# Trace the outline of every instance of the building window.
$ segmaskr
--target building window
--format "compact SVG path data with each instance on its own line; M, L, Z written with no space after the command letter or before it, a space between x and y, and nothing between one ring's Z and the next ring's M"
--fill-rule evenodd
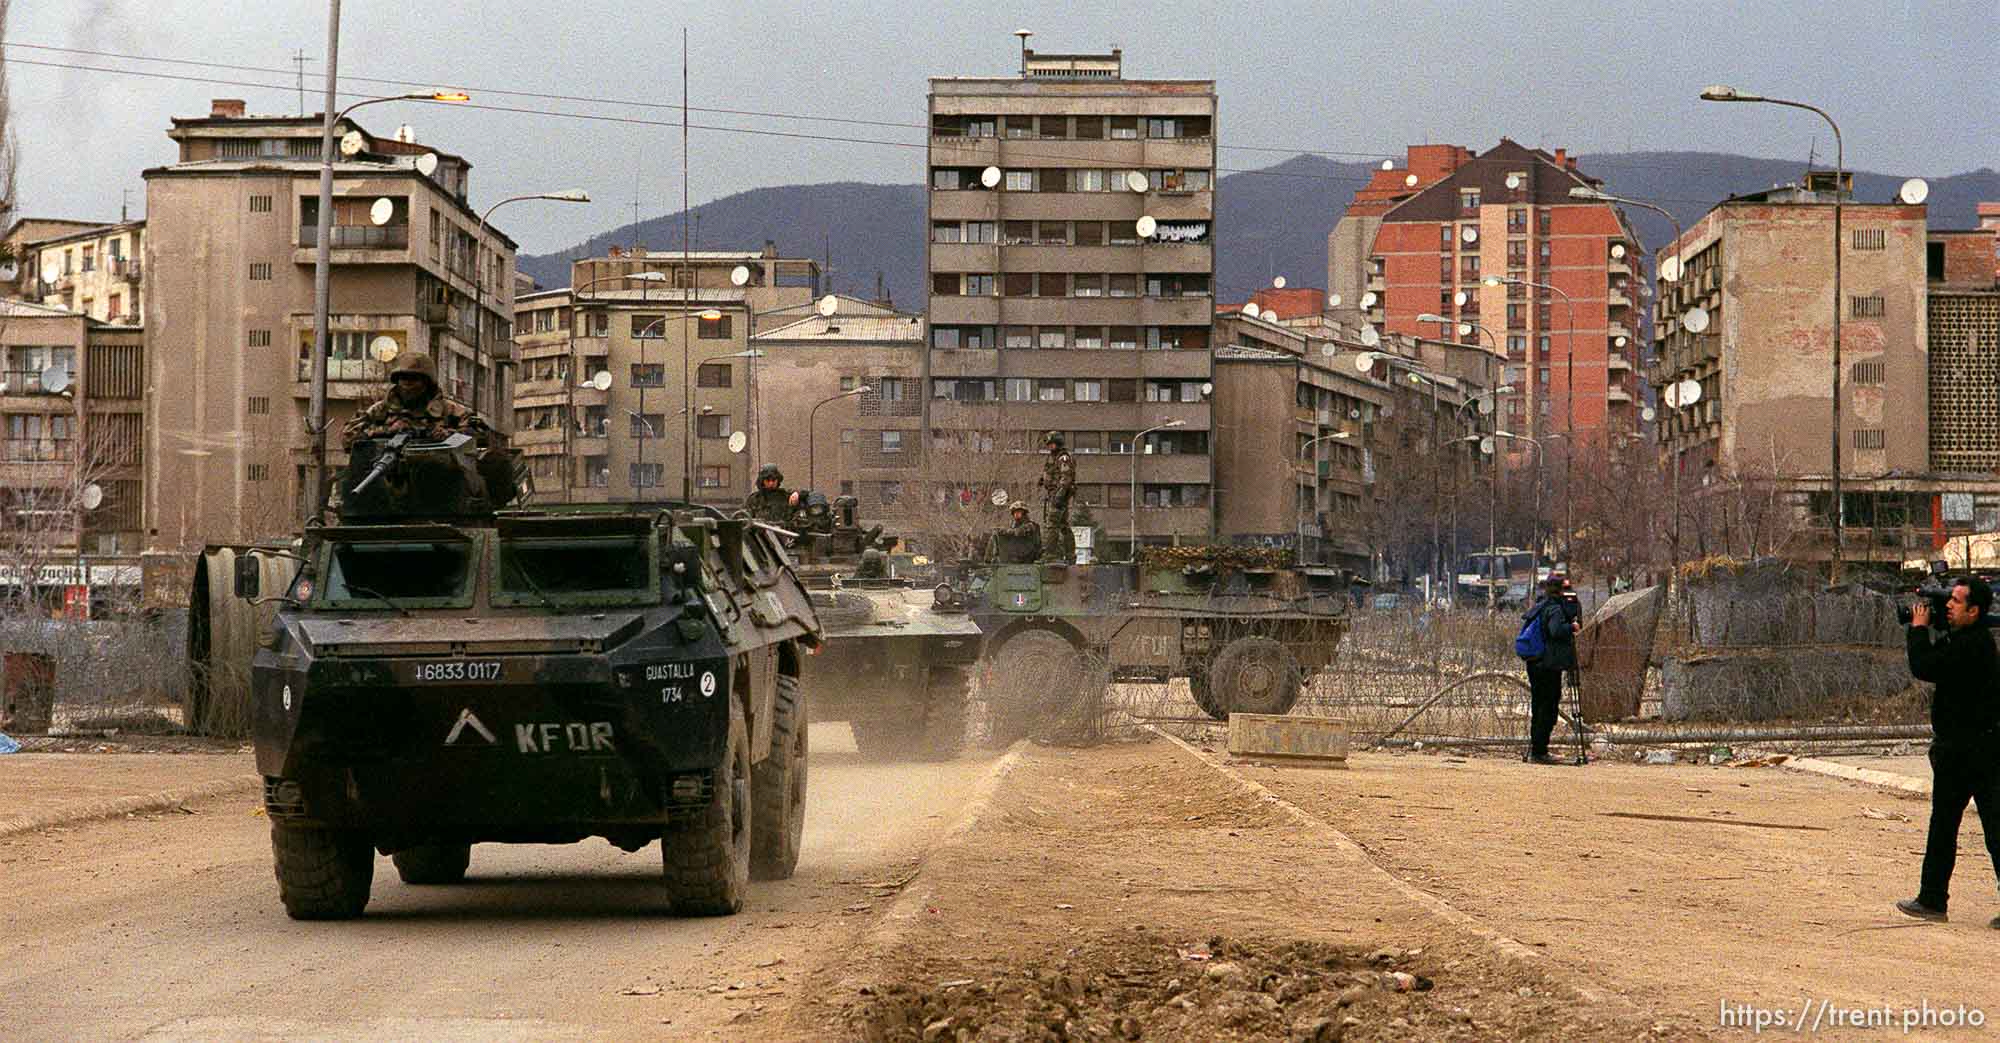
M934 168L932 172L932 189L942 191L953 191L960 190L963 183L961 170L957 168Z
M1520 359L1525 356L1527 345L1525 335L1517 334L1509 334L1507 338L1507 350L1510 358ZM1512 316L1510 311L1510 326Z
M996 287L995 276L991 274L967 274L964 278L963 294L969 296L994 296Z
M253 329L248 331L248 346L254 348L267 348L272 346L272 331L265 329Z
M664 464L658 463L631 463L628 470L629 484L635 488L656 488L663 484Z
M656 439L662 436L664 425L664 414L659 413L641 414L634 412L628 412L630 437L640 439Z
M730 469L726 464L717 466L704 466L700 468L698 481L702 488L727 488L730 483Z
M1073 385L1072 400L1080 402L1099 402L1104 401L1105 392L1103 380L1076 380Z
M1042 402L1062 402L1067 400L1068 382L1058 379L1039 379L1035 381L1036 387L1036 400Z
M1883 449L1886 445L1885 429L1857 429L1852 432L1852 442L1855 449Z
M1528 229L1528 211L1524 208L1509 208L1507 220L1507 232L1511 235L1525 235Z
M640 387L655 388L664 386L665 366L659 363L631 364L631 387Z
M249 396L247 400L247 411L249 415L268 415L270 411L270 398L265 396Z
M607 455L585 456L580 462L581 475L580 482L584 486L600 488L608 487L610 483L610 470Z
M1107 173L1104 169L1090 168L1078 168L1071 171L1071 187L1074 192L1101 192L1106 190L1107 180Z
M272 264L268 262L254 262L249 265L249 279L253 281L268 281L272 279ZM86 265L89 257L86 253Z
M1523 239L1510 239L1507 248L1507 263L1510 268L1525 268L1527 261L1527 241Z
M1459 195L1461 210L1465 212L1476 212L1481 204L1481 189L1476 188L1463 188L1459 190Z
M732 386L732 369L728 364L710 363L699 365L697 369L697 386L707 388L727 388Z
M1105 292L1105 278L1103 274L1088 273L1075 275L1072 280L1073 295L1077 297L1102 297Z
M903 449L903 432L899 430L883 430L881 434L880 452L884 454L900 454Z
M1460 273L1461 281L1468 282L1476 281L1480 274L1480 263L1481 259L1478 254L1467 254L1460 257Z
M1109 334L1108 347L1114 350L1137 350L1138 344L1138 326L1114 326L1109 328Z
M875 381L873 385L880 400L886 402L895 402L902 401L905 396L904 382L901 378L883 377Z
M850 428L843 428L840 433L839 439L841 445L854 445L856 438L856 429Z
M1859 251L1883 251L1886 247L1886 230L1881 228L1857 228L1852 231L1851 236L1852 249Z
M1037 170L1029 169L1005 170L1003 184L1006 191L1030 192L1035 191Z
M843 376L839 378L839 389L844 392L854 390L857 386L857 377L851 376Z
M1139 127L1138 116L1110 116L1108 120L1108 137L1115 140L1133 140L1139 138Z
M1033 331L1031 327L1021 326L1010 326L1004 328L1003 339L1004 348L1020 350L1031 349L1034 345Z
M1850 296L1850 318L1879 318L1885 316L1886 312L1885 298L1880 295L1871 295L1867 296Z
M1038 332L1038 348L1045 350L1061 350L1067 346L1067 332L1065 327L1041 327Z
M247 480L253 482L262 482L269 480L269 465L262 463L252 463L247 466Z
M1004 385L1005 397L1008 402L1024 402L1033 400L1033 380L1026 378L1007 378Z
M249 211L253 213L273 213L273 196L266 194L261 195L253 195L249 197Z
M1139 287L1137 274L1111 274L1106 278L1109 290L1108 295L1115 298L1128 298L1137 296Z
M1106 401L1121 403L1129 403L1137 400L1137 388L1138 382L1136 378L1112 378L1107 382L1106 395Z
M1447 252L1451 251L1453 247L1454 226L1442 223L1439 227L1439 250Z
M708 439L721 439L729 437L733 432L731 416L727 414L711 414L697 415L697 437Z
M697 339L729 339L732 333L732 316L724 314L714 318L698 317Z
M1075 349L1092 350L1104 348L1103 327L1075 327L1072 345Z

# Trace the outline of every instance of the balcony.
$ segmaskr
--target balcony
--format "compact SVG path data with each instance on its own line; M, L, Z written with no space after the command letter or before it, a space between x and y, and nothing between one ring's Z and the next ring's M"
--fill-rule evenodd
M1613 289L1608 292L1607 301L1607 306L1614 309L1632 307L1633 303L1632 299L1619 289Z
M1632 397L1626 389L1617 385L1612 385L1607 388L1606 393L1607 400L1614 403L1628 403L1632 401Z
M1632 272L1631 266L1625 259L1617 258L1611 258L1607 261L1606 270L1610 274L1631 276Z
M329 358L327 364L327 378L329 382L340 381L357 381L386 386L388 378L386 364L371 359ZM311 381L311 362L309 358L296 359L297 381Z
M0 373L0 382L4 382L7 396L46 396L56 394L45 389L41 379L41 369L10 369Z
M1608 368L1612 371L1630 371L1633 367L1629 359L1621 353L1613 352L1608 357Z
M330 244L332 249L406 249L409 244L409 225L379 225L332 225ZM302 247L317 247L317 226L303 226L298 229L298 245Z
M1216 163L1215 140L1209 137L1145 139L1143 143L1143 165L1149 168L1172 169L1212 169Z
M1137 522L1141 536L1180 536L1184 538L1207 536L1210 530L1211 512L1208 506L1176 507L1148 507L1142 504L1137 509ZM1131 517L1130 508L1106 507L1096 511L1113 539L1120 531L1115 519Z
M990 137L934 136L930 139L928 161L931 167L981 167L999 165L1000 148L998 139Z
M521 448L553 446L561 446L566 435L559 425L538 429L527 429L517 428L509 438L510 445Z
M1630 341L1632 333L1623 323L1613 322L1607 325L1606 334L1607 339L1614 342L1619 338L1623 337Z
M1097 454L1080 452L1073 455L1077 465L1077 481L1088 483L1114 483L1131 481L1135 459L1137 463L1138 481L1142 484L1206 484L1210 482L1209 458L1206 454L1188 453L1158 453L1146 454L1116 453Z

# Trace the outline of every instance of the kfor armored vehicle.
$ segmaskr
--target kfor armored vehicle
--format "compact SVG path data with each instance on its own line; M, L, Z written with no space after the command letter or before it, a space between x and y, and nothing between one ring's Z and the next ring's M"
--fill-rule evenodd
M825 642L807 662L805 679L814 692L813 714L816 720L847 721L861 755L882 760L945 760L958 754L965 738L973 670L981 648L979 628L948 594L941 602L933 585L901 573L904 556L891 554L897 539L855 524L855 499L844 495L833 502L831 531L799 533L793 547L799 577L808 586Z
M1109 682L1164 682L1184 677L1200 710L1219 720L1234 712L1284 714L1293 707L1312 674L1332 664L1348 624L1350 577L1337 570L1291 568L1289 552L1245 547L1145 547L1138 562L973 564L959 570L964 593L954 595L985 634L986 667L982 691L992 716L992 738L1005 742L1061 715L1067 702L1096 700ZM997 561L1033 557L1032 548L1009 548L1004 534L995 537Z
M335 524L310 526L291 554L297 570L273 595L282 605L252 664L252 727L282 902L295 919L357 917L369 899L374 856L387 853L406 884L449 884L463 879L476 843L570 843L597 835L630 852L661 841L665 896L681 915L729 914L741 908L749 879L789 877L797 861L804 822L808 706L800 666L819 633L808 598L771 533L701 508L661 505L495 510L464 445L393 445L386 440L356 444ZM255 600L269 572L253 553L238 562L237 595Z

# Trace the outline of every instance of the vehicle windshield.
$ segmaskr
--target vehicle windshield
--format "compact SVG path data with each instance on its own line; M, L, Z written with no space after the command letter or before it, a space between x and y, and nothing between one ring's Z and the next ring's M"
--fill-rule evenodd
M498 579L493 589L495 605L541 604L545 600L575 604L629 603L658 600L657 568L650 538L618 537L505 539L500 542Z
M399 606L461 603L469 598L475 544L464 541L411 541L407 542L342 542L331 545L325 582L320 593L323 601L358 607L390 608Z

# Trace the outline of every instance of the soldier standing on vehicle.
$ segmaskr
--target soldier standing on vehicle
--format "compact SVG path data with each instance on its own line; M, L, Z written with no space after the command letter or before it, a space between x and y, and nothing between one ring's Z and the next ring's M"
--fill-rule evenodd
M1063 433L1049 430L1045 436L1043 447L1047 452L1043 475L1038 484L1044 496L1042 522L1043 554L1044 560L1074 561L1073 535L1069 523L1069 502L1074 491L1076 476L1074 460L1066 448Z
M760 468L757 477L757 489L746 498L744 508L754 520L781 527L790 523L792 511L789 493L783 489L783 475L775 463L767 463Z
M406 350L395 359L390 372L391 385L385 396L353 417L342 430L343 449L351 449L358 440L410 432L427 439L440 439L449 432L461 432L474 436L482 445L493 449L498 437L473 409L443 394L437 382L435 362L428 355Z

